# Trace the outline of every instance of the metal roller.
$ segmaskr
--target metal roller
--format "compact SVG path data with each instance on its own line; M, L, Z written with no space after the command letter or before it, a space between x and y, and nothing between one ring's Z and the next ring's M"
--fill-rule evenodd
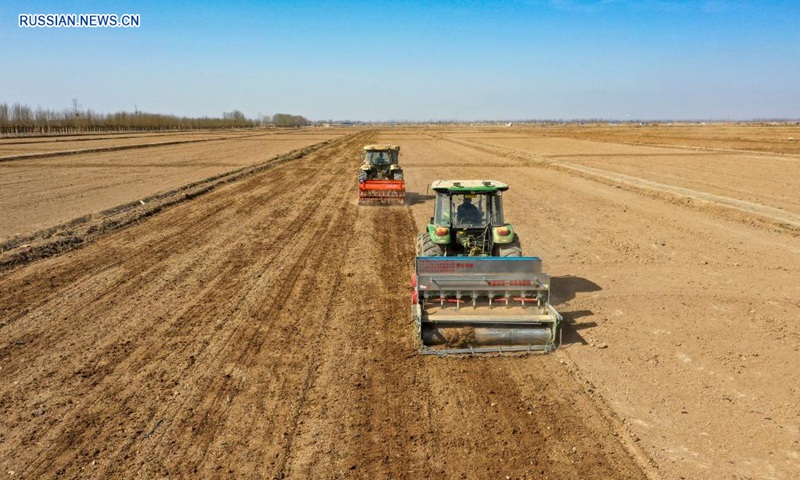
M553 341L551 328L543 326L464 326L460 327L452 326L439 326L427 324L422 328L422 339L425 346L446 346L455 348L493 346L547 345Z

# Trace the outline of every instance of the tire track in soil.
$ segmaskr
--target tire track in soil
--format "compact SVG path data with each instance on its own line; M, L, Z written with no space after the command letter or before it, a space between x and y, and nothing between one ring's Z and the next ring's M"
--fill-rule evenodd
M267 303L268 308L262 313L264 318L279 314L283 307L288 303L308 295L309 292L322 291L322 295L303 307L308 312L298 312L297 317L286 320L290 324L318 315L317 311L325 308L334 292L335 280L320 282L317 274L310 274L306 269L307 265L297 259L310 258L319 246L316 240L320 238L329 238L346 241L350 233L347 227L349 217L340 209L335 209L336 203L343 204L350 195L336 197L320 196L318 192L330 191L332 184L329 183L312 189L316 203L307 209L307 213L316 212L315 224L304 234L305 240L297 243L303 247L301 252L292 252L287 260L293 262L288 270L280 274L286 279L278 282L281 297ZM291 347L283 353L291 353L290 357L303 356L301 352L293 350L312 343L313 339L302 338L302 332L296 329L283 332L281 344ZM342 257L335 248L325 254L320 264L333 280L333 273L340 270ZM289 425L281 441L283 453L290 449L291 432L297 421L297 407L294 411L286 413ZM309 366L302 378L299 394L295 394L296 401L301 405L304 401L304 394L310 383L310 370L314 363L313 357L305 359ZM260 344L249 358L241 357L237 363L247 367L258 363L257 357L261 346ZM200 455L189 455L177 456L176 461L180 462L181 457L196 457L207 458L212 445L208 445ZM332 217L326 215L334 210L338 212ZM229 463L224 460L218 463ZM229 396L228 403L232 403Z
M416 226L408 209L359 209L357 221L360 236L352 242L343 283L326 340L326 363L319 368L318 388L312 388L286 475L307 478L325 476L398 478L457 477L482 478L557 475L572 478L646 478L596 407L556 362L554 356L539 356L434 358L417 355L406 280L411 275ZM337 433L332 436L321 436L323 430Z
M298 345L303 345L309 343L301 339L297 340L291 338L287 340L291 343ZM305 288L300 289L305 291L307 297L307 292L311 290L307 284ZM305 295L298 293L296 297L301 298ZM319 191L324 191L327 189L313 189ZM292 270L291 274L298 273ZM297 264L299 268L303 264ZM296 357L298 355L291 355L292 357ZM326 211L328 210L323 208L322 211ZM312 236L320 236L316 234ZM303 265L303 267L307 267L307 265ZM305 268L300 269L305 271ZM289 416L288 412L286 416Z
M341 235L336 231L342 222L338 220L339 215L333 219L318 215L305 225L309 227L288 258L309 258L317 247L316 238L337 238ZM296 262L280 274L282 278L278 281L279 289L290 298L303 298L308 296L308 292L314 291L316 280L306 275L302 275L304 271L311 270L306 262ZM202 419L189 419L187 423L194 424L199 420L202 429L207 425L212 426L220 422L224 423L228 410L222 403L232 404L236 393L224 388L210 389L219 393L210 406L204 409L206 411ZM247 328L245 333L235 335L242 339L253 338L261 338L257 341L250 341L234 363L240 368L247 368L253 365L264 341L265 335L257 335L257 331ZM186 455L177 455L175 459L180 466L180 458L207 458L212 446L212 436L202 448L197 448L198 453L194 454L188 451ZM268 307L266 311L257 313L257 317L267 318L279 315L282 306L278 298L275 303L267 303ZM321 205L317 202L308 206L303 214L309 214L314 211L327 212L331 211L331 205ZM302 397L310 378L307 373L305 377L304 386L298 396L302 404ZM285 340L302 346L307 341L290 337ZM328 184L314 187L315 191L325 191L334 185ZM337 255L330 255L335 262ZM321 200L328 197L317 197ZM322 299L323 307L326 302ZM226 396L223 403L222 396Z
M407 433L412 439L424 437L426 429L417 412L401 405L408 400L405 389L419 382L407 376L416 370L403 371L397 359L413 359L417 357L407 313L409 260L414 254L412 242L407 241L406 232L415 230L408 208L358 208L355 212L356 234L347 253L340 291L327 318L329 324L317 377L309 394L309 399L286 472L288 476L309 477L330 476L372 476L382 478L404 477L416 467L418 476L430 476L430 469L418 470L425 465L425 452L408 444ZM320 431L332 431L335 435L321 436Z

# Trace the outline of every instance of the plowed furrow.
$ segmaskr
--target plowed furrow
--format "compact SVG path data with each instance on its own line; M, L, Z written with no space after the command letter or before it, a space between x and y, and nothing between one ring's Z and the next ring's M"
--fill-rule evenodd
M163 237L147 234L141 235L134 229L127 232L120 244L133 243L136 251L121 262L122 267L112 269L108 264L116 264L109 255L103 264L88 268L88 273L125 269L135 271L142 268L142 255L153 261L154 268L145 268L138 277L139 281L111 281L107 285L95 278L100 290L85 317L74 316L70 319L77 323L87 322L89 317L119 322L120 318L128 316L131 326L138 324L140 328L130 331L131 338L141 335L147 337L147 328L153 328L157 338L163 338L164 343L144 342L145 348L133 348L131 353L113 356L113 344L104 349L92 347L96 351L83 364L90 367L77 370L90 372L98 389L111 386L101 402L97 396L95 402L104 415L114 415L106 403L108 398L120 397L119 413L124 416L125 412L144 400L142 392L168 385L175 391L179 391L181 370L170 373L166 366L196 364L207 350L218 356L227 348L236 349L245 341L244 353L237 354L240 359L263 342L253 340L249 329L241 326L228 333L228 325L220 320L233 315L235 321L237 312L252 310L258 299L247 299L248 283L244 285L238 300L221 298L231 294L231 286L241 285L242 279L270 278L267 266L274 260L279 260L278 267L290 260L295 264L294 271L305 268L305 262L299 260L305 257L315 248L317 239L326 237L330 228L329 214L332 201L323 202L328 196L319 194L331 190L331 177L323 175L313 184L302 178L290 178L289 183L305 182L310 188L299 193L286 189L285 179L269 184L265 191L259 191L257 179L237 185L236 191L217 196L211 204L200 209L204 215L194 215L192 209L155 219L153 231L162 231ZM93 427L80 424L76 419L88 417L86 413L75 413L74 431L80 431L79 435L66 430L54 438L39 438L51 445L60 445L63 452L70 452L77 438L95 438L106 427L100 422L92 422ZM133 437L145 437L152 444L159 434L170 428L158 411L153 410L139 416L140 427ZM161 284L159 288L144 293L156 296L149 299L160 307L150 321L144 322L141 314L129 316L133 309L123 307L134 302L130 300L148 288L147 282ZM189 327L194 326L196 330L208 330L208 318L218 320L214 328L223 333L216 335L207 333L205 338L199 337L201 348L192 349L192 342L187 342L186 334L192 334ZM61 454L54 447L28 471L59 470L58 465ZM202 265L210 258L196 255L213 254L211 265L218 273L205 279L206 286L198 291L196 282L186 281L185 276L202 276ZM250 293L258 289L261 294L292 291L285 288L287 282L278 277L249 288ZM204 305L209 308L204 312L191 308L179 310L180 315L169 315L169 305L187 305L184 292L195 292L198 302L190 305ZM117 370L140 372L141 379L122 389L118 378L108 374ZM224 221L224 215L216 213L226 211L231 216L231 210L242 213L249 211L255 215L237 217L240 223L225 230ZM306 205L305 209L291 210L292 216L281 217L281 209L293 201ZM80 385L73 390L64 387L64 398L81 398ZM187 242L189 246L202 252L186 252L186 246L178 240L195 234L196 242ZM293 225L302 226L302 236L295 238L286 235ZM93 409L91 402L82 402L72 410L85 412ZM228 398L225 388L210 384L208 389L221 391L215 398ZM195 261L182 269L167 268L166 265L187 265L181 257L188 257ZM51 305L50 314L66 307L62 302ZM103 358L104 369L91 368L98 358ZM268 214L264 218L251 210L264 208ZM230 202L231 198L250 198L249 202ZM44 335L42 341L58 343L55 338ZM87 341L94 345L100 338L92 336ZM232 238L243 234L248 237L231 242ZM343 193L332 202L346 201ZM216 242L211 237L221 233L223 237ZM276 227L273 231L260 229L266 226ZM181 220L174 221L181 213L187 213ZM91 257L86 256L86 264L92 265ZM206 396L207 390L198 390L201 396ZM108 245L113 245L116 239L110 237ZM197 355L187 355L186 349L193 351ZM277 251L276 257L270 257L270 251ZM266 237L273 242L258 241ZM337 231L342 226L337 224L333 230ZM206 416L213 417L213 408ZM173 297L157 300L158 296ZM123 320L121 327L130 326ZM287 271L287 277L292 278L291 271ZM117 304L123 309L114 311ZM169 342L173 336L179 341ZM126 456L130 454L123 449L122 454ZM280 300L271 304L280 306ZM142 241L137 244L136 239L142 237ZM160 382L153 381L160 375ZM334 156L340 152L334 148ZM209 365L216 369L220 365ZM37 338L43 335L29 335ZM15 363L8 367L14 369Z

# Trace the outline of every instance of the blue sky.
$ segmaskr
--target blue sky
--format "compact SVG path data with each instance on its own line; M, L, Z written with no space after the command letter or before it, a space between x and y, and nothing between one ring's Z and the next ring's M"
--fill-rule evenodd
M709 119L800 118L800 1L739 0L592 0L426 1L369 2L365 1L241 1L233 5L209 1L62 1L0 0L0 45L4 45L0 83L0 102L16 102L56 109L68 108L75 97L83 107L103 112L140 110L191 116L217 116L237 108L252 118L259 114L294 113L313 119L393 120L486 119ZM141 16L141 27L128 29L19 28L18 18L21 13L135 13Z

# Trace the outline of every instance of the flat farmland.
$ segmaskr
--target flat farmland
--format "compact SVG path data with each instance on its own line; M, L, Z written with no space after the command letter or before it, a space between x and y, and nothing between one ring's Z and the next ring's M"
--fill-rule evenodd
M680 140L666 146L661 135L647 141L637 127L572 128L399 128L347 132L316 148L193 195L59 255L24 263L0 273L0 470L21 477L105 478L109 477L354 478L796 478L800 468L800 330L800 237L797 226L798 156L778 139L798 134L746 126L681 126ZM505 214L520 235L525 254L541 256L551 276L555 306L564 315L563 344L554 354L437 358L417 355L408 299L416 232L423 230L433 207L426 185L439 178L490 178L509 182ZM400 144L410 202L406 207L357 207L355 180L360 146L376 141ZM177 162L218 141L228 169L255 163L257 137L245 137L140 150L172 149ZM17 203L13 229L30 232L41 228L31 204ZM64 207L60 218L75 218L106 207L113 199ZM66 168L51 164L58 157L37 161L43 178ZM719 137L748 139L727 150Z
M57 138L45 137L34 139L0 139L0 155L11 151L11 146L25 146L25 156L47 154L44 158L4 157L10 160L0 161L0 243L13 237L29 235L39 230L61 224L81 216L95 213L210 177L264 162L278 155L336 138L343 132L332 130L307 131L194 133L125 135L96 138L92 136L68 137L59 142Z
M254 135L249 131L191 131L187 132L131 133L91 134L18 137L0 138L0 161L12 159L16 157L49 155L59 153L87 151L108 148L117 148L165 145L180 143L189 143Z
M331 138L343 133L342 129L330 130L326 129L290 131L276 128L275 130L236 130L208 131L204 130L181 132L90 134L55 136L9 137L0 138L0 162L30 158L45 158L70 154L88 153L164 146L207 142L216 140L237 139L257 139L270 141L324 138Z

